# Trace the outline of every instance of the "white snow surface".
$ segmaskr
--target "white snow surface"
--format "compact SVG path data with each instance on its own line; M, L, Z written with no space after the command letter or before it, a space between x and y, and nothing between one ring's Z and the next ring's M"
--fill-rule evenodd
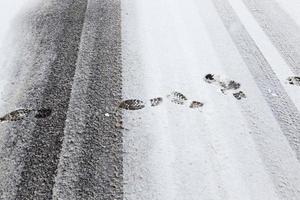
M289 16L293 18L293 21L294 19L299 26L300 26L300 14L299 10L300 6L300 1L296 0L275 0L278 2L282 9L284 9L289 15Z
M2 98L3 91L4 91L7 84L10 84L10 77L13 76L13 69L8 68L8 62L15 54L12 46L14 46L14 39L12 39L14 36L14 30L19 30L16 27L17 21L21 20L17 17L36 4L40 0L0 0L0 58L0 116L5 112L3 107L5 104ZM17 25L20 26L20 24Z
M253 200L300 199L300 166L296 156L279 125L270 107L247 67L224 26L212 1L188 0L123 0L122 4L123 68L123 99L140 99L146 101L154 97L164 97L164 103L156 107L147 107L141 111L124 111L124 199L129 200L222 200L226 199L235 200ZM300 110L300 89L287 84L285 79L293 74L285 61L242 2L238 0L228 0L231 6L253 40L271 66L273 71L291 100L291 101ZM229 94L223 95L216 86L205 83L202 78L209 73L218 74L241 83L242 89L247 95L247 99L238 101ZM197 100L204 103L204 108L195 110L169 102L165 97L174 90L183 93L191 100ZM269 88L270 95L275 95L273 88ZM231 31L237 31L233 26Z

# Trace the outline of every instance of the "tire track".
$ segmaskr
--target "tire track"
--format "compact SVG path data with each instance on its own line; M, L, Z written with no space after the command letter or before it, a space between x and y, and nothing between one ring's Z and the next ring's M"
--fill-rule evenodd
M295 75L300 75L300 28L297 24L280 6L276 1L272 0L243 0L244 3L248 9L249 9L256 20L261 27L281 54L285 61L286 61Z
M53 115L46 119L40 119L36 120L30 119L26 121L8 125L4 133L5 139L1 145L1 198L6 199L51 199L61 145L71 89L73 77L75 72L78 49L87 1L79 1L69 0L64 2L53 0L46 3L41 3L39 7L36 7L26 19L29 26L29 31L23 34L26 40L27 34L31 35L34 41L29 41L26 48L22 49L24 57L17 58L15 62L20 67L28 62L34 66L29 68L38 68L37 72L33 70L23 74L23 79L25 87L19 84L19 93L15 95L16 107L33 108L53 108ZM27 56L31 52L33 56Z
M122 97L122 88L121 45L121 9L119 0L89 0L81 42L80 49L69 108L66 122L65 133L62 152L60 158L59 167L53 194L53 199L123 199L123 158L122 153L123 149L122 136L122 131L115 126L116 118L121 117L114 114L115 109L121 101Z
M300 116L299 112L280 83L274 72L272 71L271 67L262 54L246 30L243 26L228 2L227 1L213 0L215 6L218 11L220 16L232 39L249 69L259 88L270 107L282 130L290 144L291 148L295 151L298 161L300 160L300 148L299 144L300 140ZM268 92L269 87L273 89L276 95L273 95Z
M228 31L225 26L223 27L222 17L218 20L220 14L215 10L216 5L211 4L211 5L201 7L198 3L198 7L201 13L209 12L213 12L209 17L202 13L206 26L210 34L216 52L222 63L224 70L228 71L228 75L245 79L243 83L249 97L246 101L237 101L240 108L249 128L249 132L245 132L245 137L253 138L254 146L251 152L257 151L262 160L263 168L265 168L266 175L268 175L273 183L269 187L274 188L274 193L278 195L278 199L293 199L295 200L299 198L299 163L282 131L267 102L264 102L258 87L252 87L256 83L252 79L252 74L242 69L246 66L237 50L229 32L227 37L222 33ZM223 12L221 13L229 13L233 12L227 2L214 2ZM249 184L250 191L252 187L253 199L261 199L262 197L258 195L259 187L255 181L254 185ZM248 164L253 167L253 163ZM274 197L270 197L271 199L275 199ZM237 29L233 28L234 32ZM253 95L260 95L256 97ZM263 198L265 195L263 191L263 193ZM240 158L243 159L244 155Z

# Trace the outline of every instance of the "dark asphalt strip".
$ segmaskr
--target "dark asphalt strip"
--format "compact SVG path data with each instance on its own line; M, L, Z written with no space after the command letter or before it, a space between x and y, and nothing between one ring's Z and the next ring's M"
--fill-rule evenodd
M212 0L218 12L220 17L229 33L238 50L254 79L257 85L271 109L275 118L276 118L292 149L295 151L298 161L300 161L300 114L296 107L291 100L273 71L270 65L266 60L249 34L242 24L227 0ZM272 94L267 90L271 89L276 95Z
M300 28L297 24L279 5L275 0L243 0L244 3L248 8L258 23L275 46L289 65L294 74L300 75Z
M78 1L74 0L60 1L53 0L46 3L44 1L37 10L33 10L28 23L32 23L30 32L23 34L30 34L37 38L38 43L32 43L33 46L38 44L40 52L31 52L37 56L31 57L33 65L40 69L43 65L47 66L43 74L32 76L28 75L25 83L30 83L28 88L23 89L24 94L17 104L19 107L49 108L53 109L53 115L45 119L39 119L33 122L17 122L12 124L8 124L5 134L7 143L2 146L1 153L1 163L7 171L1 171L4 175L1 176L1 199L51 199L53 186L58 164L62 141L65 122L70 96L72 83L75 72L79 45L87 3L87 1ZM47 56L56 58L48 64ZM11 141L13 136L19 136L15 141ZM54 49L54 55L47 55L53 53L48 49ZM21 63L22 57L15 62ZM23 49L28 53L32 49ZM36 80L35 78L40 79L45 80ZM30 73L34 74L35 70Z
M52 41L43 41L46 42L52 42L56 47L57 56L50 69L45 89L41 97L42 101L40 107L45 108L50 108L54 110L52 117L44 120L38 120L32 133L33 139L30 143L29 147L26 151L26 156L24 156L24 167L21 176L21 181L18 186L17 199L50 199L51 197L55 174L57 167L59 155L61 148L63 133L70 95L73 77L75 72L78 49L83 23L86 6L86 1L69 1L64 4L68 4L67 9L62 13L60 23L64 24L63 29L60 35ZM59 3L55 6L60 6ZM54 12L53 15L58 14ZM49 22L51 24L51 17Z
M122 96L121 39L121 6L119 0L90 0L88 4L75 77L69 107L64 136L62 152L61 153L56 182L53 192L53 199L102 199L108 200L123 199L123 193L122 134L121 130L115 127L116 122L114 112L115 108L121 100Z

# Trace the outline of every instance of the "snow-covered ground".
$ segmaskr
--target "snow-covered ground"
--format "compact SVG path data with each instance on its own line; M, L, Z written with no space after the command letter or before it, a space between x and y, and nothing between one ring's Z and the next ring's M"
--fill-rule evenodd
M151 98L161 96L166 99L161 106L147 107L143 110L125 112L124 151L124 198L129 200L142 199L168 199L172 200L227 199L271 199L300 199L300 165L297 159L299 142L299 133L300 88L286 84L287 77L295 75L243 2L238 0L217 0L207 1L188 0L184 1L178 0L151 1L145 0L126 0L122 3L123 68L123 95L125 99L140 99L146 101ZM238 101L229 94L223 95L218 87L207 84L203 79L207 73L218 74L240 82L248 98ZM173 104L165 97L173 91L183 92L189 99L204 102L204 108L193 110L185 106ZM285 6L290 9L291 2Z
M288 84L287 77L300 75L300 4L298 0L101 0L64 1L54 0L44 2L37 0L0 0L0 117L20 105L52 108L53 112L50 118L0 123L0 199L30 198L77 199L179 200L300 200L300 86ZM208 73L225 80L234 80L242 85L238 90L222 93L220 85L207 83L204 78ZM135 110L122 110L123 119L114 118L120 101L134 99L134 103L147 103ZM149 99L163 98L162 104L152 107ZM247 97L239 100L234 97L233 92L243 91ZM193 101L204 103L201 108L189 108ZM182 105L174 103L174 93L181 97ZM20 78L21 82L14 86Z
M14 47L15 47L14 43L16 43L15 37L15 30L19 30L17 26L21 26L21 23L17 22L21 20L20 16L27 10L35 5L39 0L0 0L0 59L0 111L1 115L6 111L2 106L6 106L2 98L3 93L8 83L9 85L11 81L10 79L13 74L14 69L10 69L8 62L14 62L12 58L16 55Z
M11 25L12 21L23 7L26 2L26 0L25 1L19 0L13 0L9 1L5 0L1 0L0 3L0 22L1 26L0 33L0 38L1 44L4 40L6 35L10 34L9 33L8 31Z

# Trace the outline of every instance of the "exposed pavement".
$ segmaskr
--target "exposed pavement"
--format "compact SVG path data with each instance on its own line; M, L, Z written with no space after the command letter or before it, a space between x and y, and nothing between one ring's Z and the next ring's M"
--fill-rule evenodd
M114 106L121 98L121 64L120 5L120 1L89 1L85 0L77 1L73 0L63 1L52 0L46 2L42 2L24 14L20 23L23 32L18 35L21 39L17 52L18 56L11 64L11 68L16 68L17 82L8 93L10 108L51 108L54 112L48 119L30 119L1 125L1 136L0 195L2 199L122 199L121 185L122 179L122 139L120 131L115 128L114 120L105 117L104 113L113 111Z

